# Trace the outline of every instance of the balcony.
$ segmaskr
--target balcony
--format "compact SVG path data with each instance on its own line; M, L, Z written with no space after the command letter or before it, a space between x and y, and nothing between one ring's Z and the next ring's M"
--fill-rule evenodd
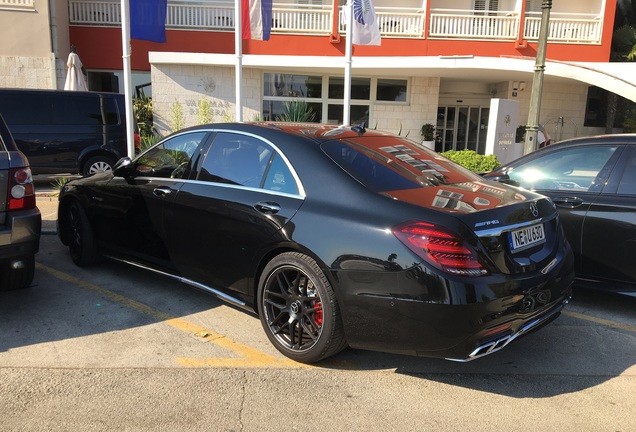
M514 11L489 11L466 9L430 9L430 21L426 24L426 10L415 8L387 7L375 7L381 36L390 38L488 40L517 40L520 26L520 14ZM234 32L234 1L190 1L168 0L166 28L177 30L218 31ZM289 34L325 36L332 32L333 10L332 5L304 5L289 3L273 3L272 34ZM596 14L559 13L551 12L548 42L587 44L601 44L602 17ZM92 26L121 26L121 6L118 0L93 1L89 0L69 0L69 16L71 25ZM541 18L541 13L527 13L524 20L523 39L538 40ZM341 19L343 9L339 9L338 30L342 35L347 31ZM29 2L25 0L0 0L0 5L4 2Z
M35 9L34 0L0 0L0 9L16 9L33 10Z

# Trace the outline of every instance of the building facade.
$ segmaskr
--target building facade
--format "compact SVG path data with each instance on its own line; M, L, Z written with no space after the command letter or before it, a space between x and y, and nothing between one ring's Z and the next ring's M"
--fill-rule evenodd
M509 99L519 101L519 124L527 124L543 2L538 0L375 0L375 9L382 40L380 46L353 46L351 97L351 123L366 121L371 127L400 134L418 140L421 126L427 122L436 125L437 150L473 149L483 154L492 98ZM209 121L228 121L236 118L236 69L235 6L233 1L189 1L169 0L165 43L131 40L131 60L134 87L152 96L156 129L164 136L178 125L189 126ZM338 124L343 121L346 29L342 22L343 0L282 0L273 4L272 35L269 41L249 40L242 41L242 119L274 120L284 111L286 102L303 99L311 107L315 121ZM90 90L123 92L121 6L118 0L0 0L0 29L6 42L0 52L0 87L63 88L65 62L71 45L75 46L86 69ZM540 122L555 140L605 131L594 119L602 108L594 100L594 88L600 87L636 101L633 82L611 74L608 63L617 0L563 0L553 3L551 10Z

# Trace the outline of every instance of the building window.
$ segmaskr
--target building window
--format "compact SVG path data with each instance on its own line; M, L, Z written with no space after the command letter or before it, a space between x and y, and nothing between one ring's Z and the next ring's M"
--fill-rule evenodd
M368 78L351 78L351 100L370 100L371 84L371 80ZM329 93L328 97L331 99L344 99L344 89L345 85L343 77L329 77Z
M300 75L282 74L264 73L264 97L270 97L303 98L321 98L322 88L322 77L318 76Z
M611 108L608 104L609 91L598 87L592 86L588 88L584 125L585 127L596 127L605 128L607 123L607 114ZM630 133L632 130L629 124L625 121L631 119L636 111L636 104L633 102L620 96L616 96L616 103L615 107L616 112L613 127L616 128L627 128Z
M262 118L266 121L274 121L285 112L285 102L296 100L304 100L312 110L315 115L315 122L335 124L342 124L344 118L343 114L344 106L344 78L340 76L317 76L265 73L263 77L263 107ZM351 124L369 122L374 102L407 104L408 80L396 79L353 77L351 83L351 99L350 118Z
M377 101L400 102L407 102L407 80L393 79L377 79Z

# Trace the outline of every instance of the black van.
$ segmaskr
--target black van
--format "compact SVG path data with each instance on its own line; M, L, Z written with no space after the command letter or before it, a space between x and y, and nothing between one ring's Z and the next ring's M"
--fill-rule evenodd
M0 89L0 112L4 117L18 147L28 158L33 174L46 174L67 173L88 175L111 169L120 157L127 156L125 106L124 94L90 92L18 89Z

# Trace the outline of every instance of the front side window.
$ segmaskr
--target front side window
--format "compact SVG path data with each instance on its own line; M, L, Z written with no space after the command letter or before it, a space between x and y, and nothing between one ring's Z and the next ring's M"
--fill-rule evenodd
M523 187L527 189L554 190L586 192L591 189L595 190L601 186L595 181L598 174L608 161L617 148L616 146L589 146L568 148L547 154L522 165L514 168L508 172L509 177Z
M136 160L135 164L137 175L167 178L187 178L189 163L195 151L201 143L207 134L207 132L194 132L178 135L159 144L143 154Z

